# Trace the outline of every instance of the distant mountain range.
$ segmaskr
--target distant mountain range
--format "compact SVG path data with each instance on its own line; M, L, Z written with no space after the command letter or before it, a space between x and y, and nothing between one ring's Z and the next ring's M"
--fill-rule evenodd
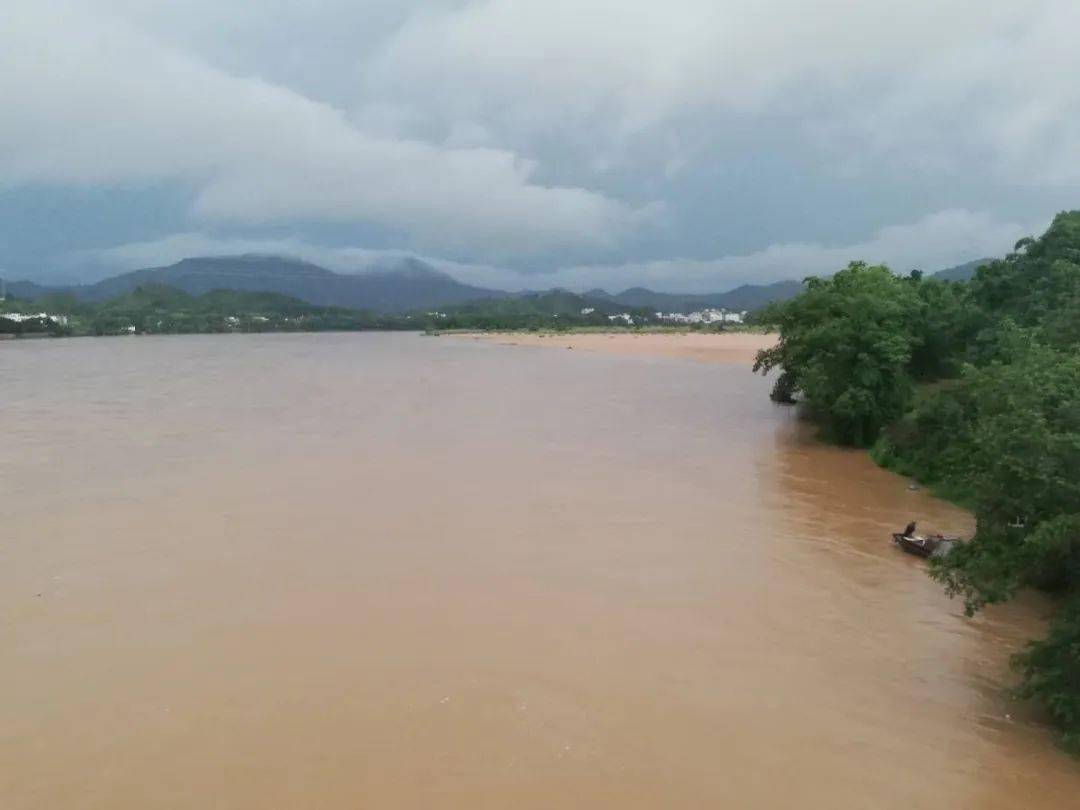
M506 292L463 284L418 259L406 259L391 267L355 274L340 274L302 260L278 256L243 255L185 259L170 266L138 270L111 277L93 284L59 288L44 287L28 282L13 282L7 286L11 295L35 299L48 294L66 292L86 301L103 301L128 293L143 285L154 284L170 286L194 296L221 289L280 293L320 306L336 306L390 313L401 312L457 303L473 299L507 296Z
M515 293L465 284L413 257L391 266L356 274L341 274L302 260L280 256L244 255L189 258L165 267L143 269L116 275L92 284L50 288L30 281L9 282L7 291L13 296L26 299L39 299L49 295L66 293L84 301L98 302L122 296L144 285L167 285L194 296L221 289L281 293L319 306L337 306L386 313L397 313L454 306L468 301L530 297L538 292ZM746 285L724 293L701 295L669 294L636 287L617 294L596 289L574 299L605 312L620 307L669 312L685 312L710 307L740 310L758 308L771 301L792 297L801 289L801 283L793 281L767 285Z
M982 265L990 263L994 259L979 259L933 273L933 277L945 281L965 281L969 280L974 276L977 269Z
M479 300L526 298L540 293L514 293L464 284L419 259L409 258L389 266L356 274L341 274L296 258L258 255L187 258L169 266L131 271L92 284L53 288L26 281L8 283L7 290L13 297L37 299L64 292L86 301L98 302L124 295L144 285L167 285L194 296L217 290L233 290L280 293L315 305L344 307L383 313L399 313L448 307ZM770 302L790 299L801 291L803 282L791 280L762 285L743 285L727 292L706 294L664 293L638 287L614 294L597 288L580 295L554 290L561 305L567 303L572 295L575 306L592 307L604 313L616 308L683 313L709 308L756 311ZM977 260L933 274L943 280L965 280L973 275L976 268L990 260Z

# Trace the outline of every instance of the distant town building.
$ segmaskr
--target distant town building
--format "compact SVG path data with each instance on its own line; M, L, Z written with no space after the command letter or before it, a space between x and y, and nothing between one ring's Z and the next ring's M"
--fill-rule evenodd
M60 325L68 325L68 317L64 315L54 315L42 312L43 313L31 313L27 314L21 313L0 313L0 317L10 320L17 323L33 320L47 320Z

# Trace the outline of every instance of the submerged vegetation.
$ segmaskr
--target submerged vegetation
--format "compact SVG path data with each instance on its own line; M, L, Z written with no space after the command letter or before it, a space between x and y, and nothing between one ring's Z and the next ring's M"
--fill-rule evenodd
M780 372L772 394L777 401L801 401L829 439L870 449L879 463L917 479L975 510L977 528L974 538L932 564L931 573L951 595L962 597L969 615L987 604L1005 601L1023 587L1038 587L1055 595L1059 608L1047 638L1033 642L1013 661L1023 679L1017 692L1042 704L1063 729L1065 746L1080 753L1080 212L1059 214L1042 238L1021 240L1009 257L984 264L967 283L895 275L886 268L853 263L829 279L809 279L804 294L768 309L761 318L780 330L778 346L760 353L754 370Z

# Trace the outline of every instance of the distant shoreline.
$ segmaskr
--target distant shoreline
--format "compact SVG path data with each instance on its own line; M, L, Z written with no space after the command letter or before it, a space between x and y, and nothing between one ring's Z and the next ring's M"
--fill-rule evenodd
M692 360L705 363L752 364L758 351L775 345L779 335L771 333L740 331L735 332L639 331L615 331L523 332L444 332L447 337L471 339L510 346L536 346L612 354Z

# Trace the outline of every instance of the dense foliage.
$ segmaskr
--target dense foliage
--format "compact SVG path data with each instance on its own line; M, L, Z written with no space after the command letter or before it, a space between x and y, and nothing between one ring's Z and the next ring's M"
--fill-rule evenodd
M781 371L772 395L779 401L801 401L831 439L848 444L871 447L878 462L919 479L976 511L976 536L933 564L932 573L952 595L963 597L968 612L1009 598L1022 587L1035 586L1053 593L1061 606L1047 638L1033 643L1015 660L1023 678L1019 692L1043 704L1065 730L1065 743L1080 750L1080 212L1059 215L1042 238L1022 240L1007 258L982 265L970 282L946 282L914 274L901 279L884 268L855 263L828 279L810 279L802 296L770 308L763 318L780 330L780 344L758 356L756 369Z
M873 442L881 427L902 414L911 397L912 385L907 369L912 357L915 338L908 324L916 312L917 300L913 286L893 275L886 267L853 263L829 279L808 279L806 292L790 301L773 307L770 318L779 328L783 338L775 348L762 352L754 369L767 372L774 367L783 368L773 392L775 400L789 401L797 391L802 393L806 406L820 419L830 436L843 443L863 445Z

